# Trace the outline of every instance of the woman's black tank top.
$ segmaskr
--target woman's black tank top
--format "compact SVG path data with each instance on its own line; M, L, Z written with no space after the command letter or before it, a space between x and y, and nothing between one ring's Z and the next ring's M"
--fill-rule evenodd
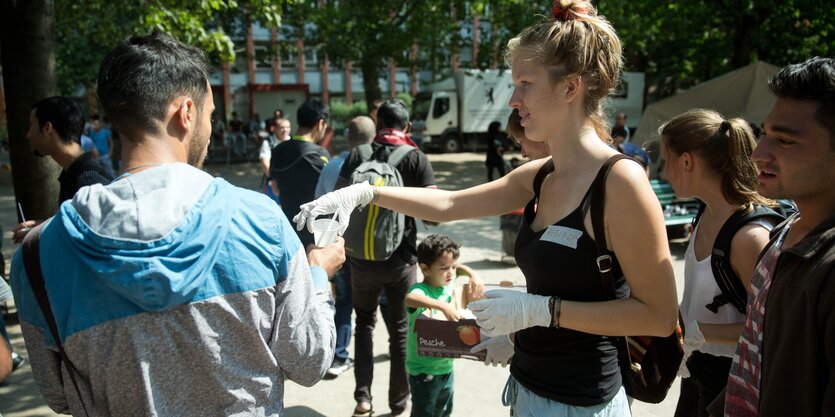
M588 406L606 403L614 397L622 385L615 338L590 334L562 328L533 327L516 333L515 350L511 365L511 373L518 382L537 395L571 405ZM528 293L549 296L557 296L564 300L589 302L610 300L610 290L606 291L596 263L597 253L595 242L585 230L583 220L589 207L592 185L579 206L567 216L542 231L534 232L530 226L536 214L537 197L527 204L515 247L516 261L526 279ZM629 293L620 267L615 259L613 270L619 298ZM538 172L534 187L538 196L542 179L554 168L550 161Z

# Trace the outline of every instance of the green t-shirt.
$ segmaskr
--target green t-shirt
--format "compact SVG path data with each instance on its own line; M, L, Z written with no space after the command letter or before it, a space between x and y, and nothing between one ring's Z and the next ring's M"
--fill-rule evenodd
M417 355L417 337L414 329L416 318L426 310L426 308L416 308L418 309L407 308L409 326L407 340L407 351L406 364L407 372L411 375L425 374L430 375L444 375L453 372L454 364L452 358L441 358L422 356ZM455 287L455 279L448 286L436 288L422 282L415 284L409 289L409 293L418 293L433 299L451 303L453 299L453 290Z

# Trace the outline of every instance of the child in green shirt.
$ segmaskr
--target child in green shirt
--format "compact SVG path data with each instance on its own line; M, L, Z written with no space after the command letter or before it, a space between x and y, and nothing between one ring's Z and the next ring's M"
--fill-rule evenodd
M462 318L454 299L455 279L460 274L469 276L469 294L475 298L480 297L483 290L483 283L469 267L457 263L460 245L444 235L430 235L418 245L417 254L419 265L424 276L423 282L415 284L411 287L405 299L409 322L406 363L412 399L412 417L446 417L451 415L453 400L453 359L417 356L417 339L414 329L416 317L427 312L431 314L442 313L445 319L456 321Z

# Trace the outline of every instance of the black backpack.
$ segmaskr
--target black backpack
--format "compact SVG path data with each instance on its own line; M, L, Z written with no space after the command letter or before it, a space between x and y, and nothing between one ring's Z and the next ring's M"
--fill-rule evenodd
M736 233L744 226L759 219L773 219L775 225L781 223L788 215L793 214L789 208L782 205L775 210L765 206L755 205L753 209L742 208L733 213L723 225L716 237L711 254L711 267L715 280L721 291L706 308L714 313L718 313L718 309L724 305L730 303L742 314L746 314L748 293L743 283L734 271L730 263L731 242ZM693 222L694 227L698 222L706 206L702 204Z

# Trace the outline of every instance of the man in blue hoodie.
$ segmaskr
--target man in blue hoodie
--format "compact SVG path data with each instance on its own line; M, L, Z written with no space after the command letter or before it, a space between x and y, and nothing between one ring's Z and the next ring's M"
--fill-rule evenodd
M327 277L344 262L343 241L307 252L278 206L263 194L238 188L199 169L206 154L211 131L212 98L203 52L157 33L142 37L131 37L108 54L100 66L98 89L101 102L123 140L123 174L107 186L97 185L84 188L41 227L39 257L47 294L67 356L75 364L81 399L69 382L67 366L58 359L53 339L31 289L20 251L16 254L11 274L21 325L35 378L48 405L58 413L101 415L217 416L221 415L272 416L282 413L284 377L308 387L322 378L334 355L335 331Z

